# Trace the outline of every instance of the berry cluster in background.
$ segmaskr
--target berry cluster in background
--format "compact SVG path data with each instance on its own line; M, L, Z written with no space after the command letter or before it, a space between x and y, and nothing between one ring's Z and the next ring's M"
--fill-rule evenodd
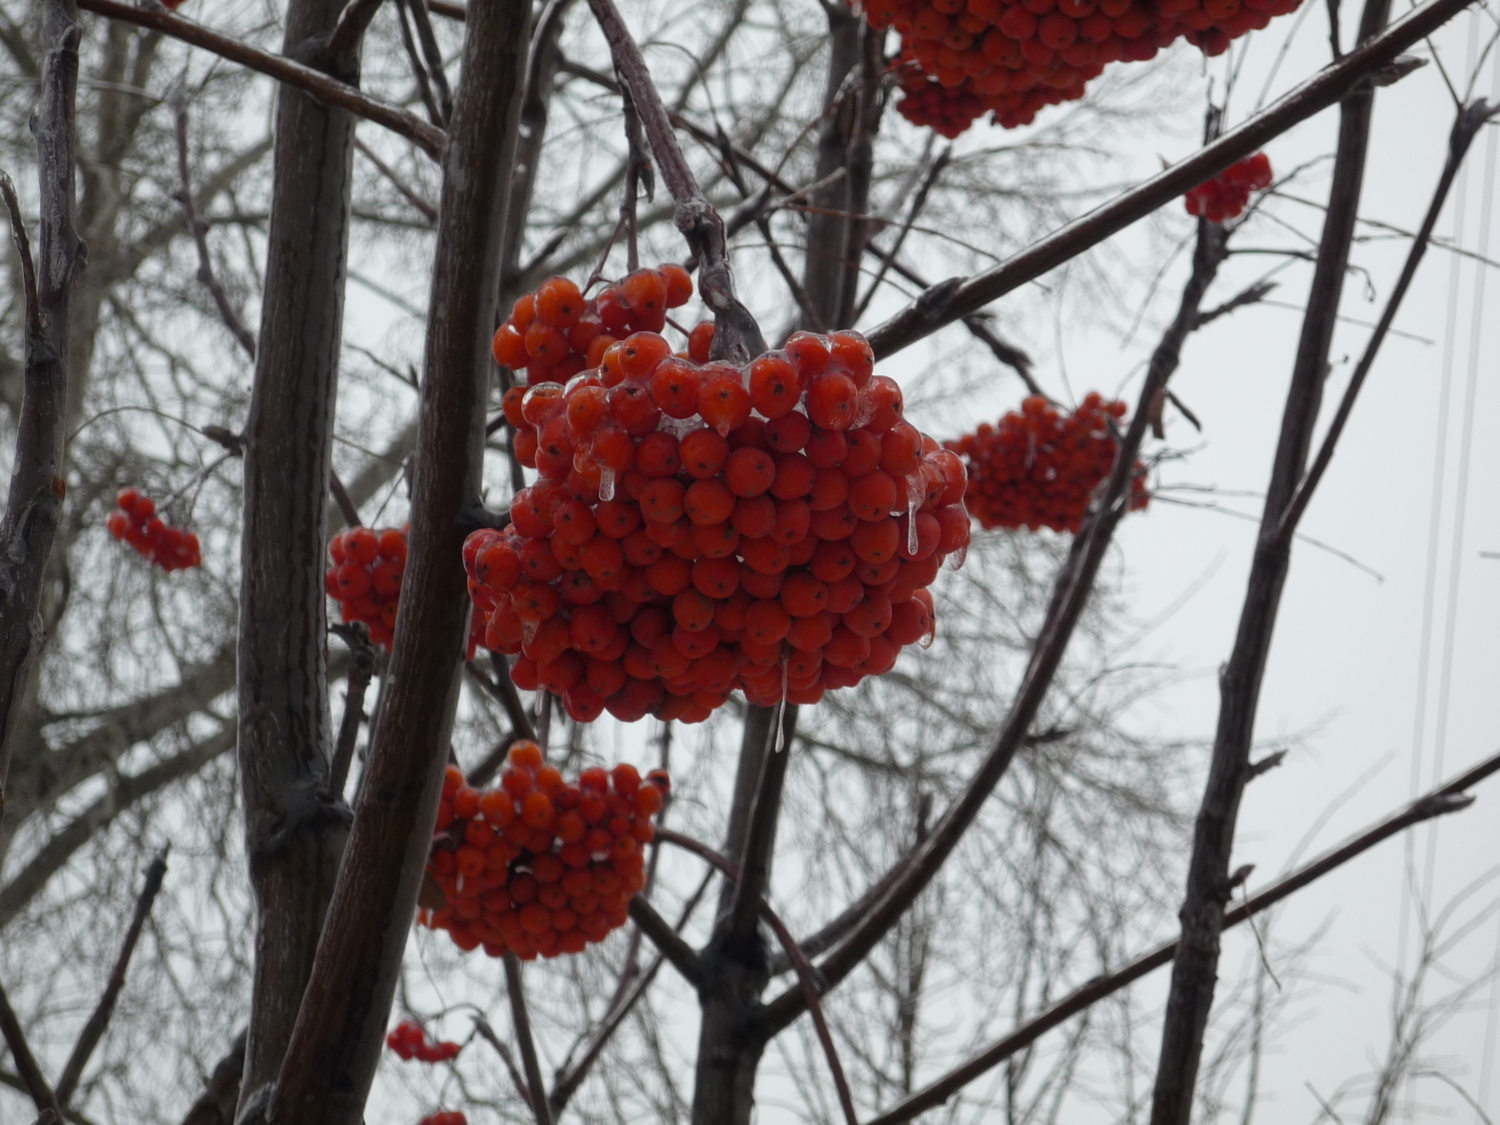
M107 530L114 539L126 542L144 557L169 572L201 565L201 551L198 538L194 533L169 526L157 515L155 502L134 488L126 488L117 495L117 508L110 512L106 520Z
M816 703L825 692L891 669L902 646L930 637L935 625L929 587L945 557L964 551L969 540L962 461L902 419L903 394L892 379L875 375L869 346L857 333L795 334L783 350L759 356L743 369L674 355L661 335L641 331L607 347L597 368L562 387L549 382L508 391L503 407L518 431L538 434L533 460L543 479L515 495L508 529L474 532L463 549L471 596L487 618L483 644L495 652L520 655L511 672L519 688L557 693L573 719L590 722L606 709L625 722L645 717L701 722L737 688L753 703Z
M661 809L670 784L665 771L652 770L644 781L630 764L583 770L576 785L566 783L534 742L522 740L514 744L497 788L480 791L467 785L460 770L450 766L445 779L428 870L447 899L445 907L422 913L418 921L434 929L446 930L456 945L466 952L481 947L493 958L511 951L523 959L582 952L589 943L599 942L626 921L629 901L645 884L643 846L654 838L652 819Z
M1269 157L1263 151L1236 163L1218 175L1189 190L1185 197L1185 206L1190 215L1202 217L1213 223L1221 223L1239 216L1248 204L1252 191L1263 190L1271 184L1273 175Z
M1146 61L1181 37L1211 56L1222 53L1233 39L1266 26L1272 17L1294 11L1302 0L860 0L858 7L876 30L895 29L902 39L895 65L904 96L897 109L914 124L931 127L946 137L957 137L985 112L993 112L995 124L1008 128L1029 124L1042 107L1082 98L1087 84L1113 62Z
M1123 402L1108 402L1092 391L1072 414L1062 415L1045 397L1032 396L1023 401L1021 412L1008 412L997 425L981 424L975 432L948 443L948 447L965 458L968 475L967 508L983 527L1077 532L1094 494L1112 468L1118 447L1109 422L1122 418L1127 408ZM1148 504L1144 467L1138 462L1129 497L1130 510L1143 510Z
M407 527L376 529L358 527L348 529L334 536L329 547L332 564L325 572L325 593L339 604L341 620L362 622L368 627L372 642L388 649L392 644L407 553ZM483 616L476 614L472 617L466 655L471 660L482 635L484 625Z
M386 1042L390 1050L403 1060L416 1060L428 1063L449 1061L457 1057L462 1049L460 1044L454 1042L429 1040L421 1026L413 1021L408 1020L402 1022L387 1035Z
M467 1125L467 1116L461 1111L441 1111L423 1117L419 1120L418 1125Z

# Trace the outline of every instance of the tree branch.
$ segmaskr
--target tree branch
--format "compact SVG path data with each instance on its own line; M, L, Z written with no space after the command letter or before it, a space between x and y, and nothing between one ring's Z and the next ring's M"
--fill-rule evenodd
M44 1118L50 1113L54 1115L56 1122L61 1123L64 1119L60 1104L55 1094L48 1085L31 1051L17 1017L2 986L0 986L0 1035L4 1038L19 1073L35 1105Z
M383 177L395 187L402 196L432 224L436 224L438 211L409 185L372 150L363 142L356 138L355 147L376 169Z
M691 986L699 990L707 980L707 970L698 953L680 937L674 928L639 894L630 899L629 911L630 916L645 934Z
M530 1103L538 1125L551 1125L552 1118L533 1036L523 988L520 961L513 952L507 951L503 960L512 1017L530 1094Z
M29 254L13 186L5 180L5 200L20 256L25 297L25 350L21 406L16 422L14 458L4 514L0 519L0 817L11 758L23 734L22 708L46 638L41 612L42 589L61 517L66 487L63 479L69 373L68 363L73 289L87 254L76 230L76 102L79 32L71 0L43 0L41 6L42 42L45 47L38 108L33 129L37 146L40 219L38 260L28 269Z
M868 334L877 359L883 358L984 306L1094 246L1260 148L1286 130L1346 98L1389 64L1404 50L1423 39L1467 7L1473 0L1430 0L1380 34L1373 37L1282 97L1279 101L1160 174L1035 243L988 271L938 284Z
M124 984L129 964L140 935L162 885L167 868L166 859L170 845L163 847L150 864L116 961L97 1006L84 1026L64 1067L56 1087L56 1098L64 1106L71 1102L85 1067L107 1027Z
M1151 1117L1151 1125L1188 1125L1205 1033L1215 989L1224 911L1231 892L1229 872L1239 805L1248 776L1256 708L1290 560L1290 542L1276 533L1305 469L1327 372L1329 352L1350 251L1365 168L1373 105L1373 88L1367 86L1352 93L1341 105L1339 136L1329 203L1287 398L1246 593L1232 651L1219 676L1221 705L1209 772L1195 826L1185 894L1179 914L1182 930L1167 1002ZM1367 0L1359 29L1359 46L1346 59L1365 53L1387 20L1391 0Z
M328 791L331 798L342 798L361 724L364 720L364 698L374 671L375 654L366 627L357 623L332 625L330 630L344 640L350 651L344 710L329 772Z
M384 0L350 0L328 41L327 50L334 56L351 55L357 53L363 41L365 33Z
M672 130L672 124L644 60L613 0L589 0L590 6L608 42L620 80L629 89L663 179L677 204L675 223L687 241L699 266L699 295L716 316L712 357L742 364L765 351L765 341L753 317L735 295L723 221L699 188Z
M329 106L340 108L383 127L413 142L434 160L439 158L443 144L443 131L404 110L292 59L263 51L160 8L138 8L118 0L79 0L78 7L109 18L145 27L213 53L307 93Z
M242 1028L226 1054L215 1066L205 1090L190 1108L180 1125L233 1125L243 1069L247 1033Z
M462 518L479 501L494 311L507 188L512 167L527 40L529 4L477 5L466 22L462 74L446 145L412 492L409 549L395 638L352 828L310 978L270 1107L270 1118L318 1121L322 1125L358 1125L379 1058L382 1036L417 900L447 762L460 681L459 671L471 615L462 569L454 565L464 537Z
M943 1103L969 1083L1036 1041L1041 1035L1174 959L1179 942L1173 940L1137 957L1115 971L1098 976L1064 996L983 1051L865 1124L900 1125ZM1226 928L1250 919L1385 840L1420 822L1466 808L1474 798L1460 796L1479 782L1500 771L1500 754L1496 754L1381 820L1248 899L1224 915Z
M1430 243L1432 234L1457 173L1480 128L1500 111L1500 107L1490 107L1482 98L1460 109L1450 132L1447 158L1422 225L1414 238L1397 282L1348 384L1316 457L1278 524L1276 534L1284 542L1290 539L1327 468L1361 389Z
M453 108L452 96L444 68L441 52L435 38L428 12L429 5L427 0L407 0L413 23L427 66L427 71L437 91L439 113L445 128L451 119Z
M489 1043L500 1057L518 1093L529 1105L533 1102L530 1088L520 1071L510 1050L498 1036L488 1022L481 1016L475 1015L474 1020L475 1031Z

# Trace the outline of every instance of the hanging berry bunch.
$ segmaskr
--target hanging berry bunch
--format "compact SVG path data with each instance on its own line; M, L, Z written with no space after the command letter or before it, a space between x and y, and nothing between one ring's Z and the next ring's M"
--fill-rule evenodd
M401 1059L409 1061L413 1059L429 1063L449 1061L457 1057L461 1051L461 1045L454 1042L429 1040L421 1026L413 1021L408 1020L400 1023L386 1037L387 1046Z
M141 555L169 572L201 565L201 551L198 538L194 533L169 526L157 515L155 502L134 488L126 488L117 495L118 507L109 514L106 520L107 530L114 539L126 542Z
M643 846L654 838L652 819L661 808L670 783L664 771L653 770L643 783L635 768L625 763L609 771L597 768L582 771L577 785L566 784L557 770L545 764L537 744L522 740L512 748L498 787L482 792L467 786L457 767L448 767L428 871L445 894L448 905L421 918L430 928L447 930L458 948L468 952L480 946L493 958L513 950L521 959L579 952L625 923L630 899L645 885Z
M1126 409L1124 402L1108 402L1092 391L1074 413L1064 416L1042 396L1027 397L1019 413L1007 412L998 425L980 424L977 432L948 443L948 448L965 457L968 473L967 505L976 520L985 528L1078 531L1096 489L1112 469L1118 445L1110 429L1109 420L1122 418ZM1130 510L1144 510L1148 502L1143 466L1138 462L1130 493Z
M1296 10L1301 0L863 0L858 6L876 30L893 28L902 35L897 75L905 96L897 108L907 119L953 138L986 111L992 112L996 123L1007 128L1030 123L1041 107L1082 98L1086 84L1113 62L1145 61L1179 38L1185 38L1209 55L1221 54L1232 40L1267 25L1271 17Z
M605 286L595 298L585 298L576 284L564 277L551 277L534 292L517 299L511 314L492 339L492 353L499 364L518 372L524 370L529 386L549 382L564 383L583 370L597 366L605 350L616 341L638 331L660 332L665 326L667 310L684 305L694 292L691 276L681 267L671 263L658 268L637 270L617 285Z
M441 1111L425 1116L419 1120L418 1125L467 1125L467 1116L461 1111Z
M358 527L339 532L330 543L331 566L325 571L325 590L328 596L340 604L341 621L362 621L369 629L372 643L391 649L407 555L407 528L374 529ZM472 618L466 658L471 659L484 630L483 616L476 613Z
M1273 177L1270 161L1266 153L1258 153L1236 163L1218 175L1189 190L1185 197L1185 206L1190 215L1203 217L1214 223L1221 223L1239 216L1247 206L1252 191L1263 190L1271 184Z
M803 332L742 368L676 357L656 333L637 333L605 350L598 369L574 379L567 389L550 383L507 394L506 416L540 434L535 463L544 478L515 496L509 529L473 533L463 549L471 596L487 617L485 647L520 656L511 673L518 687L554 691L575 720L592 721L605 709L626 722L652 715L701 722L737 688L754 703L816 703L827 689L848 687L892 668L900 648L933 634L931 585L944 558L964 550L969 534L962 461L903 420L901 388L874 372L870 347L856 332L836 332L826 337Z

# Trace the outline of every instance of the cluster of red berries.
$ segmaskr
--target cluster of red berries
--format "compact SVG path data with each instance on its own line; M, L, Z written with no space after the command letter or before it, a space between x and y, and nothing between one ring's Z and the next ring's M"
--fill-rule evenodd
M945 556L964 551L970 535L962 460L904 421L901 388L889 378L874 375L871 348L857 333L795 334L781 351L763 354L743 369L674 355L662 336L643 331L607 347L595 370L574 378L566 388L550 383L508 391L503 408L519 433L537 434L534 461L543 479L515 496L507 530L474 532L463 548L471 596L487 617L485 647L520 657L511 673L518 687L556 692L573 718L590 722L606 709L625 722L645 717L701 722L737 688L754 703L816 703L827 689L847 687L891 669L901 647L930 636L934 628L930 586Z
M134 488L126 488L117 495L118 508L110 512L106 520L107 530L114 539L126 542L140 554L169 572L201 565L201 552L198 538L194 533L169 526L157 515L155 502Z
M334 535L329 548L333 565L325 571L325 593L340 605L341 621L362 621L369 629L372 642L389 649L392 643L407 555L407 528L374 529L356 526ZM471 659L483 634L484 618L477 613L472 617L466 657Z
M441 1111L423 1117L419 1120L418 1125L467 1125L466 1115L461 1111Z
M564 383L582 371L598 366L607 347L635 332L660 332L665 328L667 310L684 305L694 292L691 276L681 267L672 264L635 271L618 284L604 287L595 298L586 298L575 283L563 277L551 277L534 292L517 299L511 314L492 339L492 352L497 362L514 371L525 370L527 384ZM702 324L694 333L694 343L702 346L704 360L713 329ZM518 442L518 456L528 464L524 442Z
M1111 471L1118 447L1109 422L1124 416L1125 403L1107 401L1092 391L1074 413L1064 416L1042 396L1032 396L1023 401L1021 413L1007 412L998 425L980 424L977 432L948 443L949 448L966 458L968 474L967 507L984 528L1041 528L1077 532L1096 489ZM1130 510L1143 510L1148 504L1144 467L1138 461L1129 501Z
M418 917L428 927L447 930L454 943L466 953L482 945L488 956L500 957L510 950L523 959L581 952L589 942L599 942L626 921L629 901L645 884L643 845L655 838L651 817L660 811L670 784L665 770L651 770L644 782L629 764L583 770L576 786L565 783L557 769L545 764L540 747L524 739L513 746L498 787L481 792L467 785L457 767L448 767L428 869L447 898L446 906Z
M895 28L903 37L896 65L905 97L897 109L910 120L954 138L988 110L997 124L1009 128L1030 123L1041 107L1082 98L1086 84L1114 61L1146 61L1178 38L1185 38L1209 55L1221 54L1232 40L1266 25L1273 16L1295 11L1302 0L860 0L858 5L875 29Z
M1189 190L1185 197L1186 209L1190 215L1203 217L1214 223L1220 223L1238 217L1248 204L1251 192L1264 189L1271 184L1273 177L1271 165L1268 157L1263 151L1236 163L1218 175Z
M402 1022L388 1034L386 1041L389 1048L402 1059L409 1061L413 1059L429 1063L449 1061L457 1057L463 1047L455 1042L429 1040L421 1026L412 1020Z

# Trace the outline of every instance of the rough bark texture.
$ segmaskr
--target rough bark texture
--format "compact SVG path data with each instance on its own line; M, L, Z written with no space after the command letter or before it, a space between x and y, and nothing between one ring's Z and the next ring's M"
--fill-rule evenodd
M1290 539L1278 535L1278 526L1304 473L1318 415L1362 186L1373 105L1373 89L1367 86L1350 95L1341 106L1339 138L1330 198L1242 612L1232 652L1220 675L1221 707L1208 779L1196 823L1185 897L1179 914L1181 930L1168 999L1152 1110L1151 1125L1189 1125L1204 1035L1214 995L1224 913L1233 886L1229 874L1239 803L1250 774L1249 761L1257 703L1290 560ZM1367 0L1358 35L1362 44L1378 34L1388 18L1390 0Z
M24 720L25 703L47 631L41 616L42 591L67 489L63 481L71 296L84 259L76 228L76 98L78 67L77 9L71 0L48 0L42 6L44 56L35 129L38 159L40 228L34 275L27 278L25 359L22 404L17 423L15 458L4 516L0 521L0 815L4 810L4 790L10 759L27 726ZM13 226L20 227L20 215L12 215Z
M414 469L410 545L394 646L352 829L314 968L268 1114L277 1125L355 1125L361 1120L412 919L445 769L470 612L460 558L465 514L478 499L496 288L527 44L528 6L507 3L476 6L466 23L463 71L442 160L444 171Z
M331 751L323 577L333 420L342 334L344 275L349 229L354 117L286 87L279 94L276 114L271 214L256 372L244 437L244 503L238 659L238 746L251 880L257 903L254 979L241 1102L275 1079L294 1025L345 838L344 822L324 798ZM344 81L358 81L357 54L331 57L323 45L338 22L343 0L292 0L287 11L284 52Z

